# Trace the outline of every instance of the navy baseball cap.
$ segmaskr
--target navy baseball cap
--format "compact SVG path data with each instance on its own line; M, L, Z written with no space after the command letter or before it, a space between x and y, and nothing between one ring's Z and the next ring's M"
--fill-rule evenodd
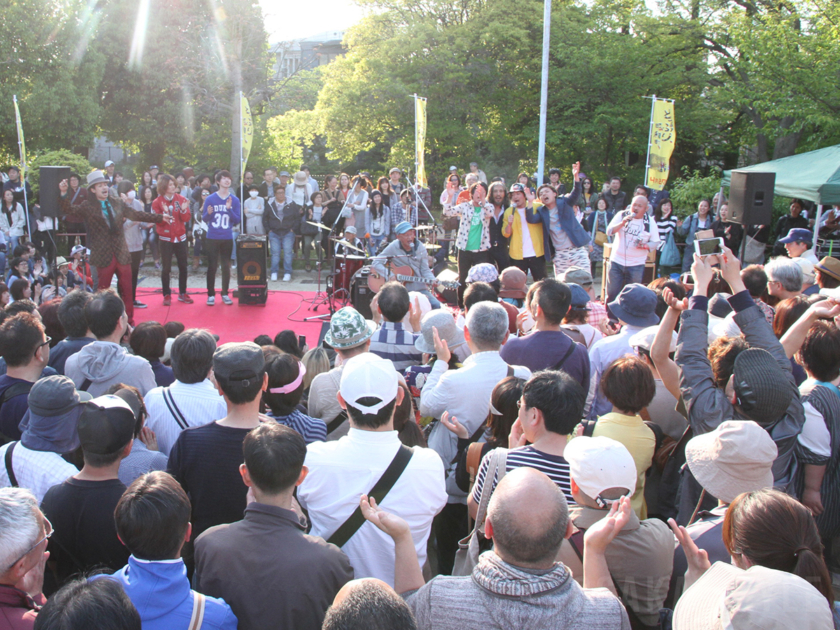
M787 243L802 242L806 243L810 246L813 242L813 233L811 230L804 228L792 228L785 237L781 238L778 242L785 244Z

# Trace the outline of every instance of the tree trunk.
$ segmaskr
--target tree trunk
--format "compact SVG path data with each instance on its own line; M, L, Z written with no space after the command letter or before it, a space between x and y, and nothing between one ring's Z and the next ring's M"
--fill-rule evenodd
M779 137L775 142L773 154L773 159L777 159L794 155L800 138L802 134L802 129ZM781 129L789 129L795 123L793 116L786 116L780 122Z

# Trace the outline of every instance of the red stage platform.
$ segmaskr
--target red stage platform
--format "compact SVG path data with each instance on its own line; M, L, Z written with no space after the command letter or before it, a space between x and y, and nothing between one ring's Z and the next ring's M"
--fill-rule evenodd
M143 289L138 287L137 298L149 307L145 309L134 309L135 324L145 321L157 321L163 324L169 321L179 321L189 328L204 328L221 337L219 343L252 340L261 334L266 334L273 338L280 330L292 329L299 335L305 335L309 347L317 346L323 321L302 322L303 318L330 313L326 305L320 305L317 311L308 310L316 292L269 291L265 306L241 305L235 297L233 306L226 306L217 292L215 306L207 306L207 293L191 291L190 296L195 300L195 304L185 304L177 301L177 293L173 293L171 306L164 307L160 289Z

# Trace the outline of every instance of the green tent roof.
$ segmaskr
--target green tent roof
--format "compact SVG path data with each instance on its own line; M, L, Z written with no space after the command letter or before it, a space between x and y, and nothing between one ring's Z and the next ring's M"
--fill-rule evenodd
M737 169L738 172L776 172L775 194L783 197L804 199L822 205L840 204L840 144L813 151ZM725 171L721 185L729 186L731 171Z

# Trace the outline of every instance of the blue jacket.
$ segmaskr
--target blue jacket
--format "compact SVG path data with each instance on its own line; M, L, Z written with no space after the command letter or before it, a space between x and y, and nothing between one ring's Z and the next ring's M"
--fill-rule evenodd
M126 593L137 609L141 618L143 630L187 630L192 615L194 595L187 577L186 568L182 560L159 561L139 560L131 555L127 566L112 575L96 576L93 580L100 577L114 579L122 584ZM238 622L229 605L221 599L206 596L202 630L222 629L227 630L237 630Z
M561 227L575 247L580 247L590 243L591 237L575 217L574 206L580 194L581 188L580 180L578 181L569 195L556 197L556 208L559 214L559 222ZM543 205L535 209L527 208L526 213L526 222L531 223L543 223L544 247L546 259L550 263L555 254L555 249L551 239L550 226L550 210Z

